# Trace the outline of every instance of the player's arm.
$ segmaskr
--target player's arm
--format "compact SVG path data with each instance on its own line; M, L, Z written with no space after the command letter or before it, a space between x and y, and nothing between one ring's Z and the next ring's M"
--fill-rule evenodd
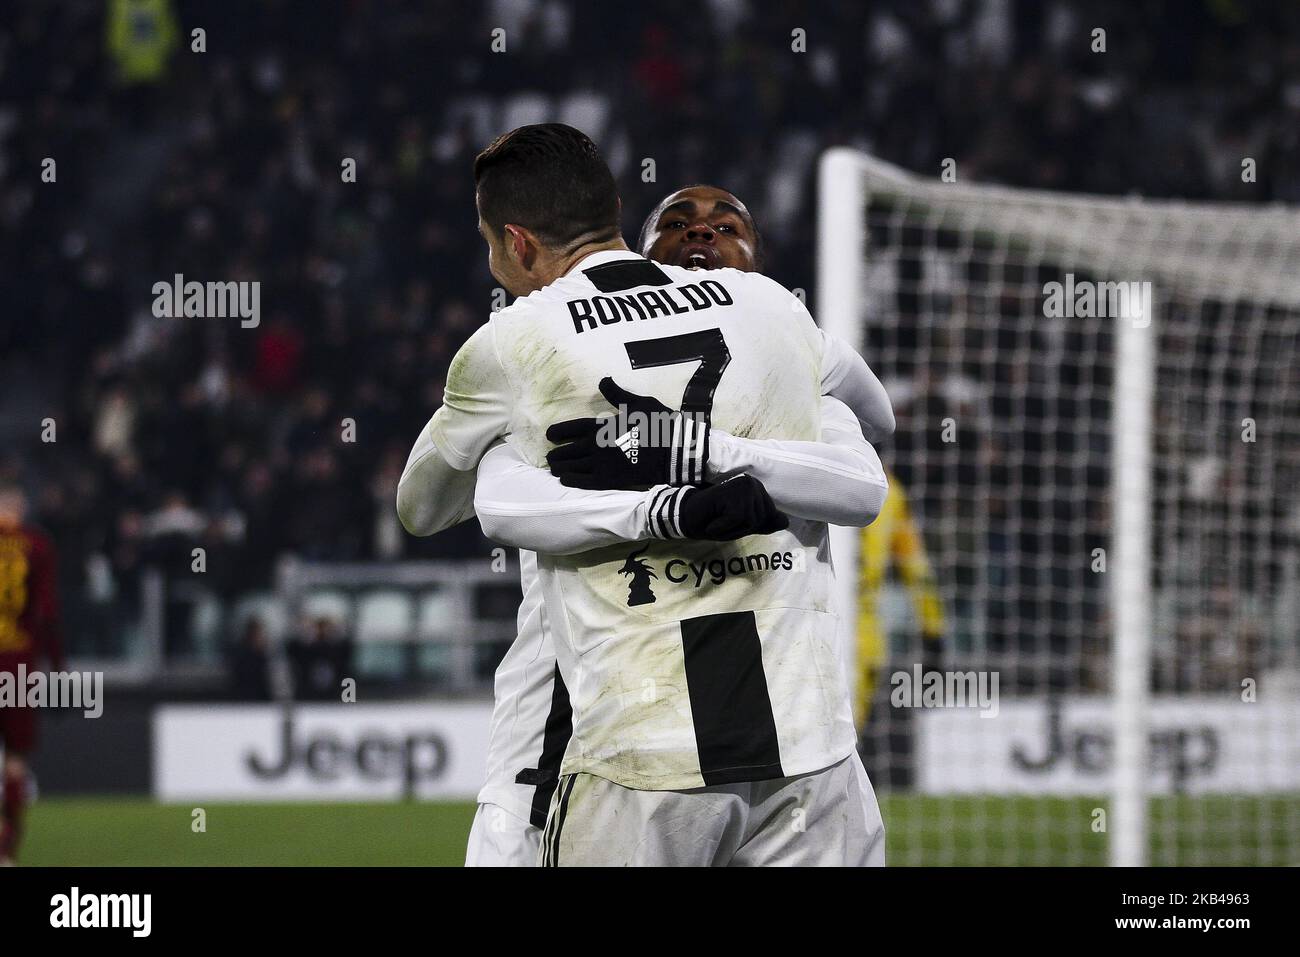
M814 348L820 343L821 394L833 396L846 404L859 420L865 438L872 443L880 442L893 434L896 424L891 402L881 382L855 348L818 327L802 300L780 284L759 274L748 274L757 285L767 287L765 294L787 302L791 312L791 336L810 336Z
M834 396L850 408L860 423L864 437L871 443L879 442L894 434L896 423L891 402L881 382L859 353L845 342L822 331L823 348L822 361L822 394Z
M433 437L436 413L422 432L411 452L398 487L397 510L401 523L409 533L419 536L427 536L451 527L473 516L474 470L459 470L449 463Z
M759 478L780 510L800 518L857 528L871 524L879 514L888 493L888 479L877 452L866 440L857 419L845 403L825 395L821 401L821 441L794 441L738 438L713 428L710 433L709 454L706 471L711 482L743 473Z
M669 418L674 427L655 431L672 434L669 446L640 444L635 459L605 437L605 419L574 419L551 426L547 437L561 444L546 456L552 473L567 487L582 489L637 489L660 483L683 485L681 461L698 463L699 481L715 482L746 473L759 480L783 512L812 520L859 527L873 522L884 503L888 482L878 456L864 437L859 424L847 406L831 397L822 397L823 431L820 442L740 439L711 427L706 421L696 421L685 445L678 446L680 413L673 412L654 398L631 393L607 377L598 385L602 394L613 407L630 410L628 422L634 414L644 415L647 422Z
M490 323L477 330L455 355L448 372L443 404L426 424L410 453L397 491L397 511L404 528L413 535L427 536L453 526L473 516L474 471L485 451L507 433L509 425L510 391L492 340Z
M765 534L786 528L789 520L775 506L760 482L748 476L706 489L661 484L644 491L603 491L568 488L544 468L530 466L510 444L502 444L486 453L479 464L474 506L485 535L500 544L551 554L573 554L610 545L652 539L682 539L730 540L752 534Z

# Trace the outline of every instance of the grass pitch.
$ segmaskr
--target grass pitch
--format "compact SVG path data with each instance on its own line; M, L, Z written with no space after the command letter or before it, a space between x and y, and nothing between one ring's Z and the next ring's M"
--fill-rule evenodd
M474 812L473 803L309 804L205 804L206 833L192 830L194 805L159 804L144 798L43 798L31 808L20 864L39 866L460 866ZM882 795L881 804L887 831L887 855L890 865L1105 865L1107 844L1097 814L1106 802L1087 798L953 797ZM1150 823L1152 864L1300 864L1300 795L1273 797L1184 797L1154 799Z

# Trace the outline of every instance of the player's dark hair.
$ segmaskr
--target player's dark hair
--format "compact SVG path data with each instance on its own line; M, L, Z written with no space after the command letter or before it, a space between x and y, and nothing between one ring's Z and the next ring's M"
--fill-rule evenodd
M615 180L594 142L582 132L564 124L550 123L519 127L499 137L476 157L473 167L481 218L498 233L508 222L528 229L549 247L570 250L586 243L611 241L620 235L620 208Z
M650 234L671 197L686 190L700 188L715 189L726 193L738 199L731 191L709 184L690 184L666 195L652 210L643 223L637 241L636 250L639 254L648 258L650 249ZM747 207L743 207L748 224L755 239L755 269L760 272L766 264L765 248L762 235Z

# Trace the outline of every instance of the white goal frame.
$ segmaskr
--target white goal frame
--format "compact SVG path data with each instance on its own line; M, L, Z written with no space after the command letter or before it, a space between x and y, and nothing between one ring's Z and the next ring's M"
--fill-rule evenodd
M1153 596L1151 582L1151 428L1153 399L1154 329L1127 322L1118 324L1113 410L1116 440L1111 474L1115 510L1112 563L1124 573L1111 575L1109 596L1113 617L1112 671L1115 732L1115 778L1108 826L1110 863L1115 866L1138 866L1147 862L1147 744L1149 700L1149 642ZM864 170L906 186L913 176L851 148L837 147L824 152L819 162L816 300L818 320L824 330L861 350L860 304L866 280L864 213L867 201ZM856 626L858 529L835 527L831 530L832 559L838 572L836 588L842 653L853 674ZM990 200L1003 192L1023 197L1025 192L982 186Z

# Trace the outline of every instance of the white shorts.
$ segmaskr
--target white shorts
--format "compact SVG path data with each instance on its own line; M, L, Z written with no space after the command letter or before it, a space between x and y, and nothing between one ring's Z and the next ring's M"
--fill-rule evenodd
M468 839L465 867L534 867L538 865L541 829L493 804L479 804Z
M541 866L884 866L885 860L884 826L876 799L860 758L855 753L831 767L795 777L706 787L687 791L653 791L629 789L589 773L563 775L553 797L546 828L542 836Z

